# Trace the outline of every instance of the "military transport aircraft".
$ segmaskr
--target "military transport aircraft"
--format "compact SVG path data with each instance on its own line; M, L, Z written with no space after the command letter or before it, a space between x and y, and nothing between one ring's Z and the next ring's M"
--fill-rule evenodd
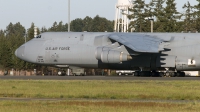
M21 46L16 50L15 55L19 58L25 61L37 64L48 65L62 67L72 67L93 68L127 70L136 70L135 75L138 76L180 76L185 76L184 72L180 71L195 71L200 70L200 35L197 33L114 33L104 32L100 33L88 32L46 32L48 33L43 33L26 43Z

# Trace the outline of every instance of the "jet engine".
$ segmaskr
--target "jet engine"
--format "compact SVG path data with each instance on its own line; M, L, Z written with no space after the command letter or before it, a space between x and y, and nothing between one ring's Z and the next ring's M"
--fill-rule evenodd
M101 60L101 55L104 50L108 50L112 48L109 47L97 47L95 55L96 59Z
M112 50L106 50L102 52L101 55L101 61L104 63L120 63L124 61L128 61L130 57L126 54L123 53L123 52Z
M96 59L100 60L104 63L122 63L120 62L131 60L132 58L129 54L128 55L126 50L125 53L123 51L125 50L120 48L123 48L118 46L120 45L116 43L111 45L98 47L97 48L95 53Z

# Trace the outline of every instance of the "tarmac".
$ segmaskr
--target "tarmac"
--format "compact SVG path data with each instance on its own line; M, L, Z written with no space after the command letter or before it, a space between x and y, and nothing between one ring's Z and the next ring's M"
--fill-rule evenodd
M0 80L159 80L163 81L180 80L200 80L200 77L142 77L126 76L0 76Z

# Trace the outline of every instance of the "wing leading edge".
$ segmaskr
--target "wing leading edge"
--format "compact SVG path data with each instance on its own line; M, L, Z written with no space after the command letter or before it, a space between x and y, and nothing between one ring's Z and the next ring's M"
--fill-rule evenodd
M170 40L164 40L156 37L152 35L140 34L130 34L126 33L122 34L116 34L118 33L110 35L109 36L110 39L120 43L126 46L136 52L145 53L160 53L158 52L163 51L165 46L168 45Z

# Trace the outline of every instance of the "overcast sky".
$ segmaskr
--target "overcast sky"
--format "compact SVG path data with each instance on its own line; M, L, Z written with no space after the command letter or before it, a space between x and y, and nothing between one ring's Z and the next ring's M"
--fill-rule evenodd
M6 29L6 27L11 21L14 25L16 22L20 22L27 30L30 27L32 22L37 26L40 28L44 26L48 28L56 21L58 22L62 21L65 23L69 22L68 21L68 0L0 0L0 29ZM78 18L84 18L87 16L94 17L97 15L104 17L110 20L114 20L115 16L115 6L118 0L71 0L71 20ZM176 0L177 4L178 11L183 12L182 6L188 1L188 0ZM197 3L196 0L189 0L190 1L191 5L195 5ZM146 0L147 3L151 0Z

